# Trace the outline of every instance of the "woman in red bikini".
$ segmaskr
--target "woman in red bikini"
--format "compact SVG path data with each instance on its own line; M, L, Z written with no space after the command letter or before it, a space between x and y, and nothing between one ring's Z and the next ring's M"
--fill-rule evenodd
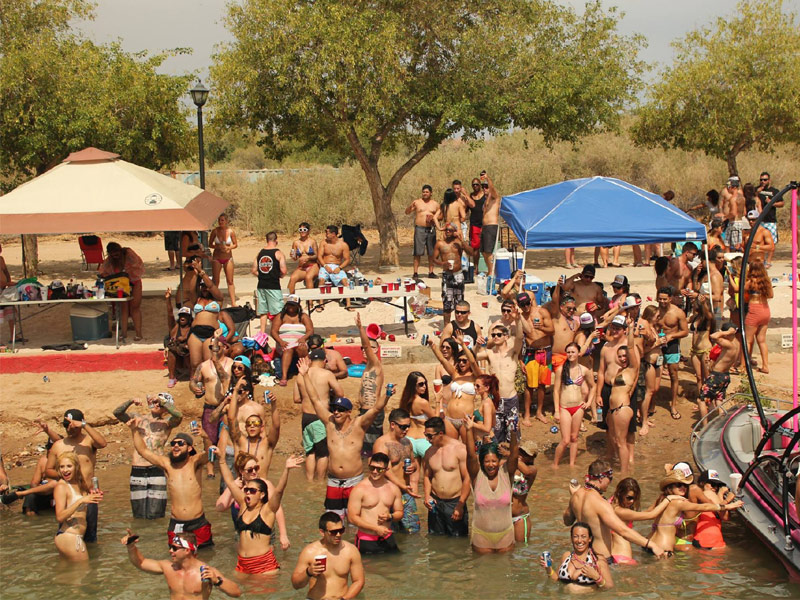
M238 247L238 243L235 232L230 226L228 216L223 214L218 217L218 226L212 230L209 239L209 246L213 248L212 265L212 276L214 285L219 286L222 271L224 270L226 279L228 293L231 306L236 306L236 299L234 281L234 265L232 251Z
M580 348L574 342L567 345L565 349L567 357L566 363L556 369L554 380L554 403L557 411L560 415L561 440L555 450L554 467L557 468L565 450L569 445L570 455L569 465L574 467L577 456L579 431L585 410L591 406L591 400L594 396L594 379L592 371L578 362L580 355Z

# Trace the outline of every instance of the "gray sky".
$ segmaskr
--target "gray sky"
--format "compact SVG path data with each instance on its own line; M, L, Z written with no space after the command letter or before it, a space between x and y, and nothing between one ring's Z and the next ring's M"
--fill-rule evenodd
M102 43L119 40L126 51L155 51L179 47L193 48L193 54L169 59L161 69L173 75L196 70L205 80L216 43L232 39L222 23L226 12L226 1L220 0L99 0L94 21L82 23L78 26L95 41ZM737 3L733 0L617 0L603 2L607 6L616 5L626 14L619 27L623 33L641 33L648 39L648 46L641 54L641 58L650 63L670 64L672 57L671 41L702 25L711 23L716 17L732 13ZM800 0L784 0L784 9L800 13ZM557 0L562 4L570 5L580 11L585 4L584 0Z

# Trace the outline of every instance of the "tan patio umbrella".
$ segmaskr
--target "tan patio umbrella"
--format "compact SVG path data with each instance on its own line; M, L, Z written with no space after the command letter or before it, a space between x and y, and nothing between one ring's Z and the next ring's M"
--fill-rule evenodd
M0 234L41 234L105 232L168 231L206 230L226 208L228 203L216 195L146 168L121 160L118 155L91 147L71 154L58 166L0 197Z

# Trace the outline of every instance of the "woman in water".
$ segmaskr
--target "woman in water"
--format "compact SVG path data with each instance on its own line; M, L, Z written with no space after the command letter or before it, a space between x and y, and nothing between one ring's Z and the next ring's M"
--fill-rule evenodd
M610 569L606 560L598 559L592 548L593 537L589 524L579 521L572 525L570 532L573 548L572 552L565 552L560 559L558 569L554 569L552 565L548 565L544 556L540 557L540 564L553 581L559 581L567 585L567 590L573 592L582 592L589 586L597 586L597 588L610 589L614 585Z
M698 515L692 543L695 548L708 550L725 548L726 544L722 535L722 521L729 521L729 510L720 511L705 511ZM706 499L721 505L734 500L735 496L720 478L718 472L714 470L708 470L701 473L697 483Z
M221 214L218 219L218 226L211 233L209 237L209 246L213 248L212 262L213 284L219 286L222 271L224 270L231 306L236 306L236 299L234 283L234 264L232 251L238 247L238 243L235 232L229 225L229 220L227 214Z
M415 439L424 439L424 422L429 418L437 416L435 409L430 403L430 392L428 388L428 382L424 374L418 371L412 371L408 375L400 400L399 407L409 413L411 420L411 425L407 432L407 437Z
M288 481L289 470L299 467L305 459L301 456L291 456L286 459L285 468L273 493L269 493L267 483L261 479L255 478L248 481L241 488L237 486L233 476L225 461L220 461L220 472L233 498L240 505L240 510L234 520L234 526L239 536L236 572L251 574L262 574L276 571L279 567L271 542L273 530L276 520L276 513L280 507L280 502Z
M669 473L660 483L661 494L655 504L659 504L664 498L670 502L652 526L652 532L648 538L666 551L668 556L672 555L676 545L676 535L678 528L684 523L684 511L711 511L732 510L742 506L742 502L738 501L727 504L714 502L694 503L687 498L687 493L692 480L691 476L687 476L683 471L676 469Z
M554 467L557 468L565 450L569 446L569 466L574 468L578 450L578 438L585 411L591 407L594 394L594 379L592 371L578 362L580 349L576 343L572 342L565 347L567 361L556 369L554 380L554 405L560 412L560 418L561 440L555 450Z
M689 321L689 329L692 334L691 361L695 373L697 388L697 403L705 406L705 402L700 397L700 393L703 383L708 376L708 356L712 346L710 335L715 329L715 323L708 296L700 294L692 300L692 315Z
M626 478L620 481L611 499L611 503L617 516L626 523L629 528L633 528L633 522L656 519L670 502L664 498L655 508L644 512L640 512L640 505L641 491L637 481L632 478ZM629 541L612 531L612 544L611 553L615 564L623 564L636 565L637 561L633 559L631 545Z
M274 485L259 473L260 468L256 456L243 452L239 452L234 461L234 472L238 475L233 484L240 489L257 478L267 484L268 497L275 493ZM235 501L230 489L226 486L215 503L215 508L219 513L231 509L231 516L235 526L241 505ZM283 509L281 505L275 513L275 521L279 528L281 550L287 550L290 546ZM221 436L219 448L223 446L223 436L227 439L227 432ZM252 415L248 420L259 417Z
M492 438L494 429L496 424L496 412L500 401L499 390L499 382L496 376L483 374L478 376L475 381L476 398L478 402L479 408L472 413L476 420L474 427L476 433L483 441L487 438Z
M211 358L210 341L218 329L222 329L221 335L224 339L219 341L227 344L234 338L235 328L232 318L229 313L222 311L222 294L214 283L202 269L199 258L194 262L198 275L198 291L196 300L192 310L194 314L191 331L188 340L191 368L193 372L202 362Z
M452 379L450 386L445 386L437 397L439 401L439 412L443 413L444 417L447 435L456 439L464 440L466 436L464 428L464 414L472 415L474 408L474 399L476 394L475 383L476 376L482 374L472 352L464 345L460 346L455 358L455 366L446 360L433 339L429 339L428 344L443 368Z
M87 527L86 518L87 504L98 504L102 499L102 493L98 490L91 490L80 469L78 456L73 452L64 452L58 456L57 467L61 479L54 490L55 511L59 527L54 540L57 549L61 557L73 561L87 561L89 557L83 537Z
M773 296L772 284L762 261L754 260L748 267L746 275L745 288L745 302L747 306L744 324L745 328L746 341L749 353L752 359L754 341L757 341L761 357L761 365L757 370L765 374L769 373L766 334L771 315L769 301Z
M458 342L454 338L450 337L442 340L439 345L440 351L446 362L455 367L455 357L459 352ZM444 376L448 374L448 371L444 368L442 364L435 364L434 380L442 380Z
M287 300L281 312L273 319L270 332L277 345L276 349L281 357L281 378L278 383L281 386L287 386L288 371L295 354L300 358L307 355L307 339L314 334L314 324L308 315L304 313L298 300L290 296Z
M633 338L636 327L632 322L628 324L627 344L619 346L616 351L616 362L620 366L612 380L607 421L608 425L608 440L618 453L622 476L626 475L633 462L633 443L628 443L628 432L635 432L635 408L632 404L632 395L637 382L640 363L639 353Z
M464 427L466 431L467 468L471 481L474 504L471 542L473 550L481 554L507 552L513 550L515 543L514 526L512 520L512 501L511 478L517 469L519 452L516 432L512 431L509 455L502 466L497 445L493 443L481 445L479 455L476 449L473 429L474 417L467 413L464 418Z
M98 274L102 277L123 273L128 275L131 288L130 301L121 302L120 326L123 342L127 336L129 314L133 321L135 330L134 341L139 341L143 338L141 305L142 299L142 278L144 274L144 265L142 260L131 248L123 247L115 242L111 242L106 245L107 257L98 270Z
M516 472L513 477L512 488L512 521L515 533L515 542L527 542L531 532L531 526L530 510L527 503L527 496L536 478L538 470L534 463L538 450L536 443L531 440L525 440L519 444L519 455Z

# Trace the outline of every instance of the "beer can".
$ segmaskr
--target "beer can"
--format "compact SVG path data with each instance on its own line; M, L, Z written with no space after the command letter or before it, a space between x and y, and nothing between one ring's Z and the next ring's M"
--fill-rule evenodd
M190 423L190 427L195 430L198 426L198 422L196 420L192 420Z
M269 390L265 390L264 393L264 400L265 404L269 405L272 401L272 392Z
M405 473L410 471L412 462L410 458L405 458L404 461L404 469Z
M99 490L99 481L97 477L95 476L93 477L92 478L92 490Z
M541 555L544 560L548 569L552 567L552 560L550 551L546 551L541 553L543 554Z
M421 345L423 346L427 346L428 342L429 335L427 334L423 334L421 337Z
M212 447L208 449L208 458L209 462L213 463L216 459L216 454L215 449L216 448Z

